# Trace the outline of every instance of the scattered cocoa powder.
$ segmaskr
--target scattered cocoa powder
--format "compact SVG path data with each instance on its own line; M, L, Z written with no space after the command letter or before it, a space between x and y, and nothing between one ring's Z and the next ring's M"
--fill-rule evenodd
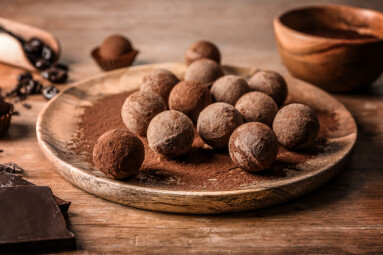
M176 159L171 160L157 154L149 148L146 138L141 138L145 147L145 159L138 175L126 182L132 184L151 187L157 187L176 190L209 190L209 191L242 189L263 181L279 179L289 175L299 174L302 168L299 166L323 151L328 133L338 129L337 120L335 113L321 112L317 115L322 127L315 145L302 152L292 152L280 146L279 152L276 161L270 170L260 172L253 174L239 168L231 160L227 150L213 150L203 142L196 132L192 148L188 153ZM73 153L77 155L83 155L86 161L96 170L92 161L92 150L97 139L106 131L116 128L125 129L120 113L124 100L131 93L122 93L104 97L96 102L91 106L85 107L79 124L77 132L70 143Z

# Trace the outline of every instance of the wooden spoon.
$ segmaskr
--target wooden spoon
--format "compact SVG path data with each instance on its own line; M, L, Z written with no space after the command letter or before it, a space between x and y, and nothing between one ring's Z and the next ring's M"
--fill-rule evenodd
M0 62L2 62L19 67L32 71L38 71L29 60L24 52L22 43L14 37L4 32L0 32ZM33 37L35 37L39 39L49 46L53 50L56 55L56 60L59 59L60 51L60 46L58 40L54 36L47 32L41 29L23 24L6 19L0 17L0 26L27 41Z

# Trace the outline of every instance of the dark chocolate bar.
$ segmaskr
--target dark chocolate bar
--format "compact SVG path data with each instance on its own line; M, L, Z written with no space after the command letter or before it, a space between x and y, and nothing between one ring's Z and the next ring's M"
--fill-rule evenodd
M0 187L0 252L6 252L54 250L65 250L75 248L75 241L74 234L67 230L64 218L53 197L50 187L29 185L21 185L23 186L4 187Z
M24 185L36 185L20 177L14 174L9 173L2 171L4 172L0 172L0 187L10 187ZM72 202L66 201L56 196L54 196L54 198L61 211L63 213L67 212L71 203Z

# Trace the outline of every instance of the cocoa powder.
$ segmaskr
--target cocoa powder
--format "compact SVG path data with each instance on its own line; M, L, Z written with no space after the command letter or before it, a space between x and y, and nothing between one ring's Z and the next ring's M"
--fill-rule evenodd
M145 160L137 176L125 181L130 184L176 190L201 190L210 191L242 189L260 182L265 181L280 179L288 175L299 174L300 169L299 165L314 157L323 150L328 133L338 129L337 120L335 113L321 112L317 113L321 128L316 144L302 152L292 152L280 146L277 158L271 169L253 174L239 168L231 160L227 150L213 150L203 142L196 132L192 147L188 153L176 159L168 159L153 152L149 147L146 138L141 137L145 148ZM120 113L124 101L130 93L122 93L104 97L96 102L91 106L85 107L79 123L77 132L70 143L73 153L77 155L82 155L87 162L96 170L92 161L92 152L95 142L102 134L111 129L125 129Z

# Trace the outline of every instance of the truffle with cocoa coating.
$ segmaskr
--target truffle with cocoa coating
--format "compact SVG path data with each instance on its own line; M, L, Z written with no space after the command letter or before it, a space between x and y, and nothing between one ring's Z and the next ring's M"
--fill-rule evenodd
M149 147L155 152L164 155L168 157L173 157L181 155L187 152L191 148L194 138L194 129L192 121L184 114L180 112L172 110L168 110L161 113L154 117L150 123L147 132L147 136Z
M175 74L168 70L164 69L154 69L144 75L140 89L141 91L154 93L160 95L166 104L167 104L169 95L174 86L178 83L179 83L179 79L175 76Z
M276 115L273 124L273 129L280 143L287 148L292 149L303 149L308 147L314 143L318 135L320 128L319 120L316 115L314 110L310 107L304 104L295 103L284 106Z
M251 122L239 126L232 134L229 141L229 154L234 163L241 168L250 172L256 172L261 171L271 166L275 160L278 153L278 140L271 128L262 123L256 122Z
M250 88L245 80L237 76L233 75L225 75L214 82L212 86L210 91L214 100L217 102L224 102L229 104L234 105L241 96L249 92Z
M95 167L109 177L117 179L124 179L136 175L144 160L145 155L144 146L140 139L132 133L127 130L113 129L108 131L99 137L94 146L93 153L93 160Z
M208 106L200 113L197 124L197 132L204 142L214 148L227 148L230 137L233 131L239 126L243 124L243 119L240 113L231 105L226 103L218 102L220 103L215 103Z
M277 104L275 102L271 97L264 93L255 91L253 91L244 95L239 99L235 105L235 107L242 115L246 123L247 122L260 122L265 124L271 126L274 118L278 110Z
M103 42L99 49L99 53L100 57L104 59L113 60L118 58L127 53L131 52L133 49L131 44L129 40L123 36L121 35L115 34L117 35L112 35L106 38Z
M259 91L265 93L273 98L279 107L283 104L286 99L288 92L287 84L285 80L279 73L271 71L257 71L251 78L248 83L251 90Z
M203 58L195 61L188 67L185 73L185 81L198 81L204 84L206 84L206 86L211 86L213 82L219 78L224 75L224 73L219 64L218 64L214 61L210 59Z
M185 56L185 60L187 65L189 65L196 60L203 58L206 58L211 59L215 61L219 64L220 64L221 57L220 52L217 46L214 44L208 41L198 41L189 46L189 47L186 51Z
M193 123L197 121L199 113L208 105L212 103L211 95L209 89L203 84L197 81L180 81L172 90L169 96L169 109L182 112L192 119Z
M159 95L153 93L147 92L137 91L126 98L126 99L121 110L122 119L125 125L129 130L137 135L145 136L149 124L153 117L159 113L166 110L166 106L165 103Z

